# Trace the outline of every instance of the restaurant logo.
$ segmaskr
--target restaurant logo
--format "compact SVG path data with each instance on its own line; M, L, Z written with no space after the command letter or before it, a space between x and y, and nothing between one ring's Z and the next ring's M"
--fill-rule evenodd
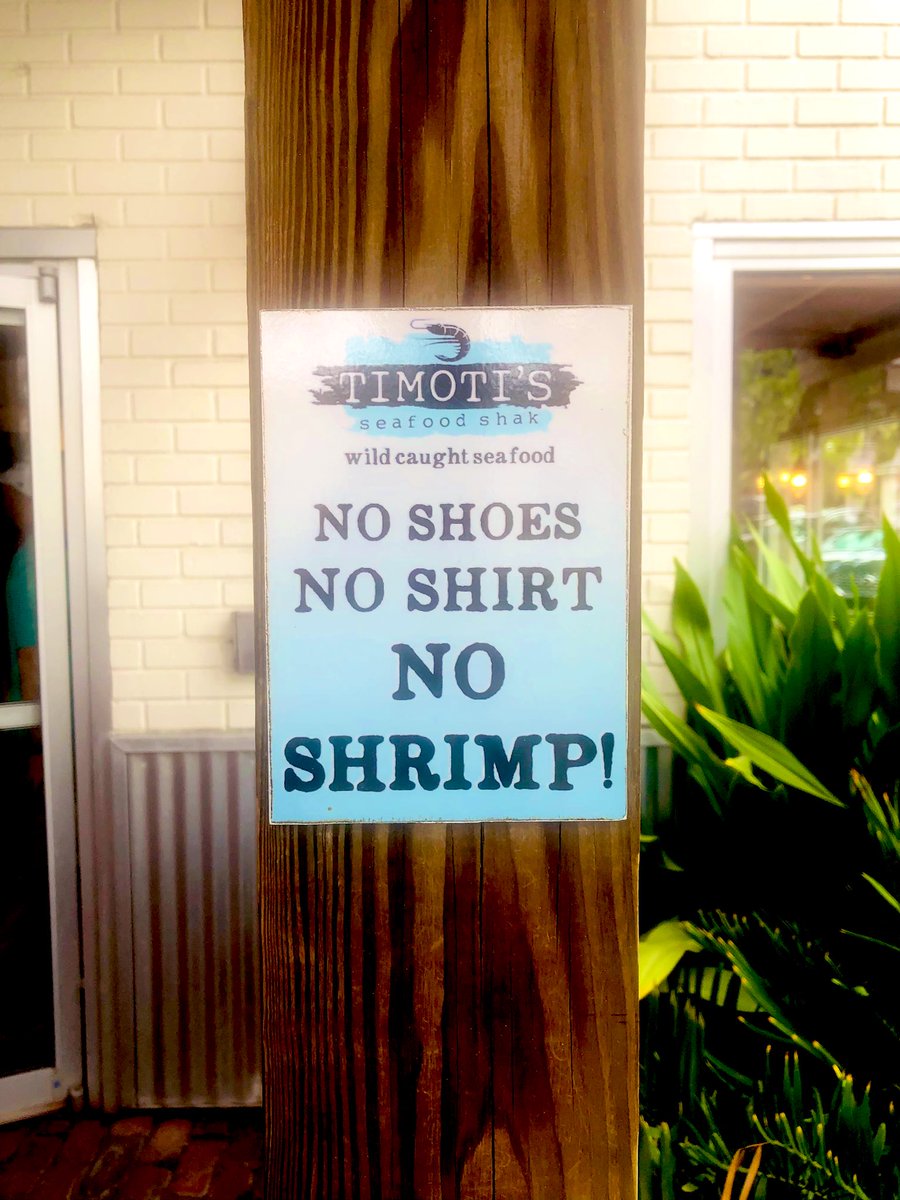
M336 366L320 366L314 369L322 384L311 389L315 405L347 406L351 409L413 407L423 409L474 411L509 406L516 408L555 408L568 406L573 391L581 384L567 366L549 361L549 347L522 343L473 343L463 327L427 317L410 320L411 333L402 341L385 344L385 339L354 339L352 361ZM362 360L359 355L366 350L388 349L381 362ZM513 358L510 351L525 352ZM478 361L466 360L477 353Z

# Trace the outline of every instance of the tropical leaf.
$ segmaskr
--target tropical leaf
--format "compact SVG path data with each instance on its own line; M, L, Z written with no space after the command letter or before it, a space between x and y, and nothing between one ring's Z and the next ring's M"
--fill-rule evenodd
M697 942L678 921L667 921L657 926L640 938L638 954L639 970L639 998L642 999L666 980L687 952L695 952L700 948Z
M712 697L708 687L694 672L684 660L674 642L668 638L650 617L644 612L643 617L644 624L660 652L664 662L685 700L689 703L712 704Z
M751 1115L752 1126L767 1147L761 1176L786 1186L786 1195L833 1200L846 1197L855 1200L882 1200L897 1195L898 1175L896 1164L885 1164L888 1126L873 1115L871 1087L856 1088L852 1077L840 1071L829 1096L816 1087L808 1091L802 1083L798 1054L785 1055L784 1077L780 1080L769 1064L757 1109Z
M883 537L886 558L881 572L874 610L874 628L878 643L878 669L882 687L893 704L900 702L900 600L900 540L885 516L883 520Z
M669 1125L664 1122L657 1126L651 1126L641 1118L638 1154L638 1200L676 1200L675 1184L676 1154Z
M900 915L900 901L883 885L867 873L864 873L862 877L866 880L887 903Z
M843 803L805 768L802 763L776 739L751 727L698 705L697 710L701 717L755 766L780 782L843 808Z
M846 599L838 592L830 581L821 571L817 569L812 580L812 590L815 594L822 608L829 616L835 630L837 644L841 646L850 629L852 621L851 611Z
M802 569L807 582L811 583L815 573L815 567L813 561L802 551L797 543L791 528L789 514L784 500L767 476L764 479L764 489L767 508L770 514L787 539Z
M690 727L684 719L676 715L664 702L645 676L645 682L642 692L642 711L650 723L657 731L697 772L696 778L707 796L715 812L721 817L721 798L727 792L728 784L726 776L729 769L713 752L703 737Z
M867 780L856 771L851 771L852 788L862 799L869 829L887 858L900 864L900 797L893 801L886 796L878 798Z
M877 646L870 613L865 609L861 609L844 643L839 665L841 683L838 704L846 724L851 728L864 728L868 722L873 708L878 679L876 663Z
M672 630L682 646L684 661L694 675L702 681L715 704L721 706L722 702L720 673L717 664L709 615L699 590L691 577L681 564L675 561L676 574L672 605Z
M866 730L867 751L862 763L866 776L880 792L889 792L896 797L900 795L900 782L898 768L900 761L900 723L888 725L884 708L878 707L872 714Z
M746 1153L749 1149L754 1149L754 1154L747 1172L738 1200L751 1200L756 1179L760 1168L763 1149L763 1144L759 1143L754 1147L743 1147L736 1152L729 1167L721 1200L732 1200L734 1192L734 1187Z
M700 945L721 956L729 962L740 980L745 997L751 1002L755 1009L762 1012L771 1026L778 1031L787 1042L803 1049L808 1053L833 1067L837 1067L837 1061L829 1051L817 1041L808 1039L797 1029L786 1008L776 1000L771 984L755 969L735 939L711 933L694 923L687 923L686 927Z
M767 602L772 606L773 612L789 630L805 590L789 566L765 541L755 526L750 526L750 532L761 558L769 585L768 589L759 581L759 588L770 598Z
M759 1006L734 970L730 962L724 961L713 965L697 965L687 960L680 964L675 974L671 977L670 986L682 992L693 1000L706 1002L720 1008L730 1009L734 1014L759 1012ZM695 940L695 945L700 948L700 942Z
M765 785L754 775L750 759L744 755L739 755L725 760L726 765L736 771L752 785L765 791Z
M769 594L779 601L786 618L786 625L790 625L792 614L796 613L803 596L805 589L784 559L773 549L755 526L750 526L750 534L756 545L768 584Z
M733 534L723 591L728 639L716 658L709 615L688 575L679 567L675 637L648 625L689 709L672 711L649 682L643 712L676 752L667 817L652 828L658 839L642 859L642 901L655 926L641 950L647 987L641 1014L641 1098L649 1134L642 1133L641 1200L670 1200L687 1193L718 1197L725 1179L728 1200L797 1196L800 1200L886 1200L900 1197L900 1031L895 1002L900 937L900 539L886 528L884 568L876 599L841 596L827 577L819 548L798 548L785 502L768 485L769 509L797 561L789 567L755 530L746 544ZM735 1166L735 1146L764 1145L752 1180L750 1149ZM779 1070L763 1068L774 1052ZM812 1087L800 1084L801 1063ZM655 964L652 942L661 939Z
M793 627L797 615L791 612L789 621L784 623L777 603L772 603L772 596L760 583L754 566L746 554L733 551L731 560L740 579L730 591L726 590L723 600L730 617L728 628L728 649L733 680L747 706L747 714L755 726L775 735L780 727L783 683L788 663L787 634Z
M808 591L801 602L789 640L790 662L784 682L780 736L787 742L800 741L802 746L807 746L809 729L822 721L817 708L810 707L810 697L824 698L832 696L838 689L838 671L839 653L835 643L830 621L813 591Z
M763 678L747 589L744 580L744 570L753 571L740 548L732 544L723 597L723 603L729 615L727 648L726 652L728 668L746 706L750 717L757 725L768 726ZM710 701L692 700L710 706Z

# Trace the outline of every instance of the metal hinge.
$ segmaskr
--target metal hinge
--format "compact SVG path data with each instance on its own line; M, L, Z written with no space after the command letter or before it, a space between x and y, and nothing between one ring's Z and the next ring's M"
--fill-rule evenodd
M43 303L56 303L58 299L58 284L57 271L55 267L49 267L40 266L38 272L38 292L39 300Z

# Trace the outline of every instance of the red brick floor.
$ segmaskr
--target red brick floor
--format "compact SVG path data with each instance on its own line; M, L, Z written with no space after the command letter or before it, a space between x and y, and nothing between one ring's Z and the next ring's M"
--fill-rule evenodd
M261 1163L262 1119L258 1110L238 1110L212 1113L195 1111L184 1113L137 1113L112 1117L93 1115L72 1116L56 1114L0 1128L0 1200L216 1200L258 1200L263 1196Z

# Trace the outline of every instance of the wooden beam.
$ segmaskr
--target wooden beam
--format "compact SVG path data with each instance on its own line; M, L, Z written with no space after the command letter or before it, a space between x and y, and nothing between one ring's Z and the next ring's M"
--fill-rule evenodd
M267 824L264 705L259 711L260 853L267 1178L271 1200L287 1198L609 1200L634 1196L637 1129L636 950L637 746L630 761L632 817L624 823L275 827ZM610 303L635 305L640 348L644 0L245 0L250 323L259 309L444 305ZM258 362L254 363L254 486L259 500Z

